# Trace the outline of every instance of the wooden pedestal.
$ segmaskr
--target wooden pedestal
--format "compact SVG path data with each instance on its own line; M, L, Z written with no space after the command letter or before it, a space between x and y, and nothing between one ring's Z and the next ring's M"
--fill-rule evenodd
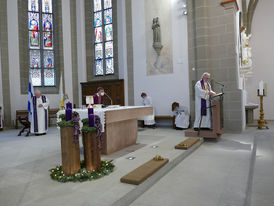
M95 137L97 136L97 133L95 132L91 132L87 133L83 133L83 140L84 152L84 156L86 168L89 171L96 171L100 169L101 158L99 146L99 138Z
M64 174L69 175L71 175L77 173L80 169L80 155L79 142L75 143L73 139L73 128L71 127L67 127L65 128L61 128L61 140L62 160L62 166Z

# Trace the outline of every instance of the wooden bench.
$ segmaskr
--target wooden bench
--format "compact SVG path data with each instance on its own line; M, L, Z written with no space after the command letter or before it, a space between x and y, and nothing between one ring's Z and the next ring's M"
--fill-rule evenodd
M155 116L155 121L164 120L172 121L172 126L174 130L176 128L175 121L175 116ZM144 128L144 122L142 119L140 122L140 127L143 128Z
M18 129L18 125L19 117L28 117L28 110L16 110L16 115L15 128ZM59 109L56 108L52 109L49 108L49 110L48 115L49 113L48 122L49 127L50 125L50 120L52 119L56 119L57 117L57 113Z

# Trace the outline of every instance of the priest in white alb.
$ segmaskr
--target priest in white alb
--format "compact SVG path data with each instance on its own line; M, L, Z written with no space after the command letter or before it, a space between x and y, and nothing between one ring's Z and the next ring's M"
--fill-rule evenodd
M194 130L203 129L210 129L211 127L211 118L210 97L216 95L216 93L212 91L211 86L209 82L210 76L210 74L206 72L202 76L200 80L195 84L195 115Z
M31 105L32 113L31 129L31 133L33 133L36 135L43 135L47 133L48 127L48 113L49 101L45 95L42 95L40 91L38 90L35 91L35 96L33 96Z

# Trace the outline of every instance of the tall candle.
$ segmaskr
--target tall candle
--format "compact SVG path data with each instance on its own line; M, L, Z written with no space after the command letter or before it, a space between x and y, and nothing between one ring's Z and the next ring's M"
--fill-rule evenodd
M92 114L90 114L89 117L89 127L94 127L95 123L94 119L94 115Z
M93 108L88 108L88 115L93 114L94 114L94 112Z
M264 90L263 92L264 88L264 82L261 80L259 83L259 95L262 95L260 96L264 95Z
M72 109L68 108L67 110L66 108L66 114L65 115L66 117L66 121L70 121L72 118Z
M72 109L72 103L68 102L66 105L67 110L68 109Z

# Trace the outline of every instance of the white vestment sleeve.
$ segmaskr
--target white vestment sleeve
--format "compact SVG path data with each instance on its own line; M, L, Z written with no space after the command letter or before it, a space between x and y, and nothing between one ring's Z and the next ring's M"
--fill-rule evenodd
M198 81L195 86L195 95L199 96L201 98L206 100L207 98L208 100L209 94L208 96L208 91L207 91L203 89L202 88L200 81Z
M46 98L46 102L44 103L42 103L44 109L47 110L49 106L49 101L47 97Z

